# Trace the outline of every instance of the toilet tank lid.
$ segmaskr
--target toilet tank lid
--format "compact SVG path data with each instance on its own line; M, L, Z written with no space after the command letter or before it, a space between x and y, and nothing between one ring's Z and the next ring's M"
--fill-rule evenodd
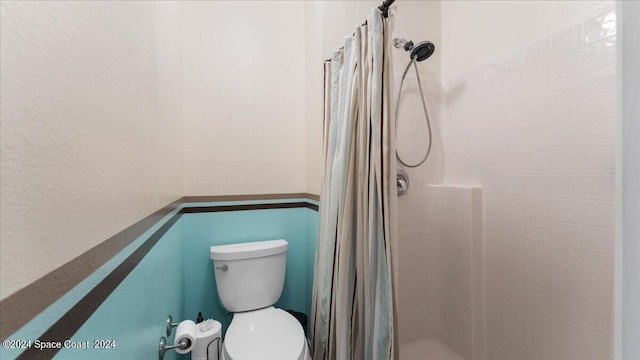
M288 246L287 240L282 239L272 240L251 242L212 246L210 248L210 256L212 260L237 260L261 257L283 253L287 252Z

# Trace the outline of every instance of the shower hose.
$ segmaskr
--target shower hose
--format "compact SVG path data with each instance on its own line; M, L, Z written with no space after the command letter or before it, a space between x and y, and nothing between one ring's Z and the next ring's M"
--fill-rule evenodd
M396 151L396 159L404 166L410 168L415 168L423 164L428 158L430 154L432 146L432 134L429 116L421 83L419 72L415 58L412 58L406 67L403 73L397 98L395 111L396 125L396 134L399 121L398 118L399 103L402 90L405 79L411 65L413 65L415 70L421 100L428 132L428 148L423 158L417 164L410 164L402 160L397 150Z

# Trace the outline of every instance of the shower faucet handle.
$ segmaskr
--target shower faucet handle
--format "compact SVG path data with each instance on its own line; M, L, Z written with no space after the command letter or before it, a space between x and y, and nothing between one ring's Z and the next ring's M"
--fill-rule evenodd
M403 170L398 168L397 173L396 179L397 191L397 195L400 196L407 194L409 187L410 183L409 182L409 177L407 173Z

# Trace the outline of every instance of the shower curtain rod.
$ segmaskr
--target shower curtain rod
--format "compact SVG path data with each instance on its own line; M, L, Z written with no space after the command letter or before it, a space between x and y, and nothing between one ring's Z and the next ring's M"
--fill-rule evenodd
M388 17L388 13L389 7L396 1L394 0L385 0L382 4L382 5L377 8L382 11L384 19Z
M383 3L377 8L381 11L384 18L388 18L388 11L390 7L395 1L396 0L384 0ZM362 25L364 25L363 26L367 24L366 20ZM328 61L330 61L330 59L326 59L325 62ZM355 35L355 34L356 33L352 34Z

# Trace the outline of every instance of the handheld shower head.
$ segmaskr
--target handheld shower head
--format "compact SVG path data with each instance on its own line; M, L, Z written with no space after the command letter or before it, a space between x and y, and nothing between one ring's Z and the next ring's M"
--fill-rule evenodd
M431 56L435 52L435 48L434 44L428 41L424 41L417 44L412 50L410 55L411 59L415 58L419 62L425 60Z
M419 62L425 60L431 56L435 50L435 47L433 43L428 41L421 42L416 45L411 41L399 38L393 38L393 44L395 48L401 48L410 53L410 58L418 61Z

